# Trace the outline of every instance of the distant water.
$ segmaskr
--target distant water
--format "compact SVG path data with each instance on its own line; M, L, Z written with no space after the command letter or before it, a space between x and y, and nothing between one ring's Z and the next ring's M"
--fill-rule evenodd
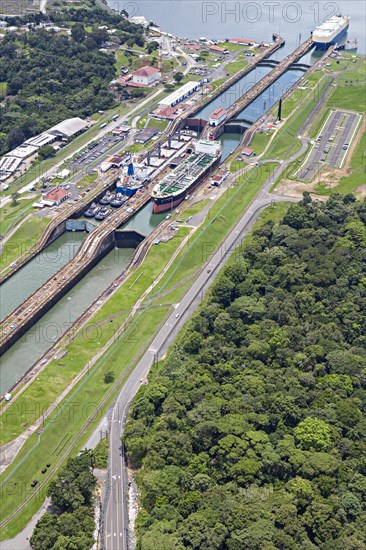
M365 2L361 0L339 0L333 1L311 0L285 1L281 0L267 1L175 0L107 0L110 6L120 11L124 9L131 15L141 15L156 23L165 31L181 37L196 38L203 37L220 39L230 37L242 37L267 42L272 40L272 33L277 32L286 39L286 46L278 53L280 57L296 48L300 40L304 40L314 28L332 15L340 13L347 14L351 17L350 28L348 32L348 39L358 38L358 53L365 53L365 21L366 15Z

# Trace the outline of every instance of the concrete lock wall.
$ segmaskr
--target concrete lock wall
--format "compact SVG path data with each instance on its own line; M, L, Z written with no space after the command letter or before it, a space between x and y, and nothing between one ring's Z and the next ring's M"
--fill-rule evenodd
M140 233L136 231L132 230L131 231L127 230L114 231L114 242L116 247L121 248L137 248L138 246L146 237Z
M89 222L86 220L73 220L71 219L66 221L66 231L85 231L89 232L93 231L96 227L93 223Z

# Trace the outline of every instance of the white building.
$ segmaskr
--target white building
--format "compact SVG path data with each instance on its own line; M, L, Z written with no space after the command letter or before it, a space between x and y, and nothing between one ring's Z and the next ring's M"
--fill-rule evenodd
M217 126L221 124L226 119L227 115L227 110L223 108L219 108L214 111L209 117L209 122L210 126Z
M74 118L67 119L54 126L46 132L62 139L69 139L80 134L82 132L88 127L88 123L82 119L78 117L72 117Z
M17 157L23 159L25 159L31 156L37 152L38 148L34 146L30 145L22 144L13 150L9 152L7 156Z
M47 145L51 145L58 138L54 135L51 135L45 132L45 133L40 134L29 139L24 142L25 145L30 145L39 149Z
M0 163L0 181L3 181L15 173L19 168L22 163L22 159L14 157L8 156L6 156L1 158Z
M202 83L195 81L189 81L178 89L159 102L159 105L164 106L173 106L185 99L199 89Z
M152 67L148 66L144 66L144 67L132 72L132 83L146 86L150 86L156 82L159 82L161 78L161 74L159 69Z

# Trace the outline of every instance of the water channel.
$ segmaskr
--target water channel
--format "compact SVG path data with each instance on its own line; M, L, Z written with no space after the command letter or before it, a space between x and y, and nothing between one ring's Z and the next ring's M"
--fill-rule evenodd
M90 305L113 280L123 272L133 252L133 249L114 249L104 258L19 340L1 357L0 366L0 394L5 393L54 343L67 329ZM1 297L1 312L2 318L16 307L36 289L74 257L86 233L66 232L0 287ZM165 218L165 214L153 215L152 210L152 204L150 202L132 218L123 228L135 229L147 236Z

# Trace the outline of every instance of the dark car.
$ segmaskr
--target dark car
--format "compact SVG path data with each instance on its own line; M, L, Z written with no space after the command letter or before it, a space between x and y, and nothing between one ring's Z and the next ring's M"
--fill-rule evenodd
M37 485L38 481L39 480L34 480L31 482L31 486L34 487Z

